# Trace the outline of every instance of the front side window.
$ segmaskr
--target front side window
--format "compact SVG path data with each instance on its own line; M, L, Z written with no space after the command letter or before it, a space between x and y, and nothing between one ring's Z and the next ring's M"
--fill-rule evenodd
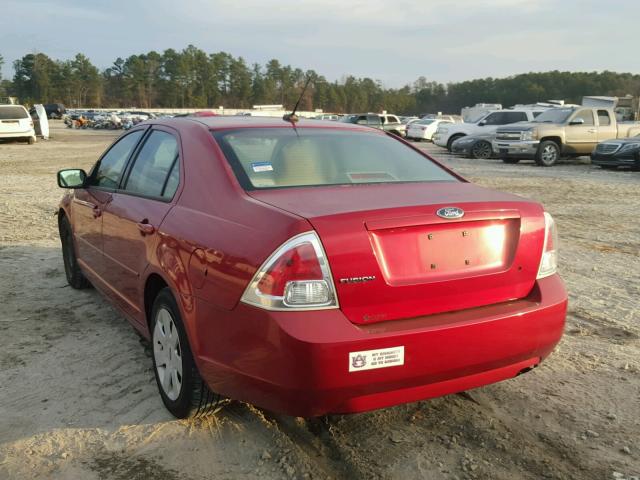
M584 121L583 125L588 126L593 126L594 124L594 119L592 110L589 109L579 110L578 112L573 119L574 120L582 119Z
M104 188L114 189L118 188L119 182L127 161L143 134L144 130L138 130L127 135L115 143L110 149L102 158L92 173L89 183L91 185Z
M172 198L177 187L179 171L177 167L178 161L178 142L174 136L164 131L154 130L148 137L140 151L130 172L124 189L128 192L146 196L155 197Z
M374 183L458 181L455 177L427 158L399 141L384 135L374 133L306 128L302 129L281 128L259 129L258 128L213 133L241 184L246 190L287 187L343 185Z
M504 120L505 124L509 124L518 122L523 121L527 121L527 116L525 112L505 112L503 122Z
M367 121L369 125L381 125L383 122L383 118L376 115L369 115L371 116L367 116Z
M486 117L483 122L486 125L501 125L503 124L502 120L503 116L501 112L494 112Z

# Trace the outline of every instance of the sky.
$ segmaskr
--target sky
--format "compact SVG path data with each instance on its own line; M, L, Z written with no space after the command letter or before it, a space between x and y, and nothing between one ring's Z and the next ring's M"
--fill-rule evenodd
M97 67L106 68L118 57L172 48L179 50L191 44L210 53L223 50L248 62L264 64L272 58L302 69L312 69L333 81L349 74L379 80L387 87L400 87L422 76L440 83L486 77L502 77L519 73L551 70L640 72L637 32L640 28L640 0L292 0L286 1L262 0L2 0L3 13L0 19L0 52L6 63L2 71L4 79L13 76L12 61L36 50L56 59L69 59L79 52L86 54Z

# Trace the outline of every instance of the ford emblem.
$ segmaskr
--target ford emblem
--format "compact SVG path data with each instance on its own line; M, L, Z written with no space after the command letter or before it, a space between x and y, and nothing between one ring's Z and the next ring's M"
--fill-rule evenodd
M456 219L460 218L464 216L464 212L461 208L455 207L444 207L437 210L436 214L440 217L446 219Z

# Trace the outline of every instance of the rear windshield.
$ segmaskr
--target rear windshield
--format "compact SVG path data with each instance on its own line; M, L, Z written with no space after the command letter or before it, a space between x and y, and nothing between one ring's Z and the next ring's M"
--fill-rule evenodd
M29 118L27 112L25 108L21 106L2 106L0 109L0 120L18 119L22 119Z
M261 189L306 186L342 185L376 183L458 181L455 177L424 156L399 141L388 136L375 133L320 129L267 128L263 129L252 128L239 130L215 132L214 135L231 165L241 185L246 189Z

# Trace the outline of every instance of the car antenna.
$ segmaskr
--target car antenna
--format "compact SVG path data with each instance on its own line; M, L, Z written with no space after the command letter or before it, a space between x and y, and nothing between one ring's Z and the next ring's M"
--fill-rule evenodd
M288 114L286 114L282 117L284 121L292 122L290 123L294 124L299 121L299 117L296 114L299 104L302 99L305 92L311 80L311 76L308 76L305 84L300 96L297 101L292 112Z

